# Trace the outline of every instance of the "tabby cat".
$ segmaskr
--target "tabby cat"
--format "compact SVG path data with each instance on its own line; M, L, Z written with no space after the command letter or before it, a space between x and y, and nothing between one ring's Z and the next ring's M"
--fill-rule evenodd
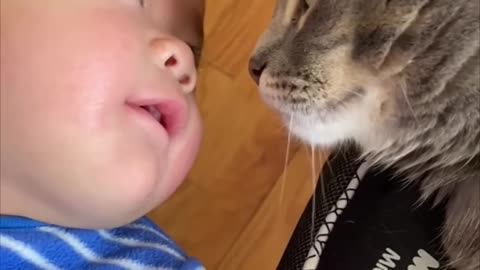
M278 0L271 23L261 36L250 60L250 73L259 86L259 90L264 101L275 109L288 125L291 132L306 143L322 146L334 146L353 139L362 148L366 156L378 164L392 166L410 181L418 181L424 199L433 199L438 202L446 202L446 217L442 234L442 242L453 268L464 270L480 269L480 25L480 0Z

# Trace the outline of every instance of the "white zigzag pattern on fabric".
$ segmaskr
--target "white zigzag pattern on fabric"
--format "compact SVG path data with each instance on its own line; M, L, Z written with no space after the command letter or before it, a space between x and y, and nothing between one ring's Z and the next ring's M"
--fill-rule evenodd
M352 199L359 184L366 173L369 167L368 162L364 161L359 167L356 172L356 174L350 182L342 194L329 212L326 216L323 223L320 228L315 238L316 240L314 244L311 248L307 256L307 259L303 266L303 270L317 269L320 262L320 257L322 253L329 236L329 234L333 229L338 218L343 212L347 205L350 200Z
M0 235L0 246L2 246L14 253L28 262L34 265L39 268L47 270L62 270L50 262L44 257L36 251L30 246L24 242L20 241L8 236L4 235Z
M148 266L132 260L126 259L116 259L104 258L99 256L94 252L88 248L75 236L63 230L57 228L51 227L41 227L37 229L44 232L49 233L54 236L63 241L71 247L78 254L84 258L92 263L114 265L125 269L132 270L175 270L171 268L169 268Z

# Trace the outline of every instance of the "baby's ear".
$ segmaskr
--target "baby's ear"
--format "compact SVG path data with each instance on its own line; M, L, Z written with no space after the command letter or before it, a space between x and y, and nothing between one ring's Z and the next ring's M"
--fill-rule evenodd
M419 0L399 1L386 1L386 4L376 5L376 12L373 12L374 15L368 17L365 23L360 27L358 35L358 43L355 47L354 55L355 59L376 69L380 68L394 43L397 39L415 20L419 12L428 1L426 0ZM364 10L365 14L369 14L367 10Z

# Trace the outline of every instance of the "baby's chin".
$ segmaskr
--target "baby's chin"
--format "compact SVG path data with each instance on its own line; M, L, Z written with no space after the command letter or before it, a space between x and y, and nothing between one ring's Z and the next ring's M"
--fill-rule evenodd
M137 152L130 155L130 161L120 160L111 160L100 169L71 180L77 182L78 186L69 195L60 195L63 201L71 205L61 210L67 212L62 215L71 218L61 221L60 225L89 229L108 229L118 227L130 223L143 216L166 201L178 188L184 181L193 163L196 153L197 146L196 137L180 148L177 146L160 159L155 158L159 156L153 154Z
M168 159L159 161L163 164L157 164L160 169L157 173L157 177L152 179L143 179L144 185L140 184L135 188L125 190L126 196L121 196L129 201L124 203L126 209L130 208L131 210L125 214L123 219L116 223L120 225L131 222L145 215L149 212L160 206L171 197L186 180L188 174L192 167L197 155L199 146L200 138L197 134L190 134L189 139L181 144L173 145L170 150Z
M125 225L134 221L144 216L149 212L166 201L179 186L183 182L183 178L178 177L180 172L176 175L165 173L157 176L149 173L143 173L139 172L138 177L117 176L112 175L116 181L111 181L100 186L94 187L90 192L76 195L78 199L84 198L83 202L76 202L72 207L71 212L76 212L76 216L75 220L65 221L73 223L65 225L76 227L90 229L109 229ZM121 182L130 184L120 184Z

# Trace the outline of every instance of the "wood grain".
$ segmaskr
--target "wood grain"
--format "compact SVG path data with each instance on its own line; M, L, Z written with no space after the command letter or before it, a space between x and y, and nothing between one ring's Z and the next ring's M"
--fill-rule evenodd
M207 0L205 5L204 48L199 70L197 97L204 124L204 137L199 156L187 180L167 202L148 214L164 230L190 255L200 259L207 269L238 270L275 269L294 228L313 190L312 179L316 179L319 167L325 162L322 158L315 160L317 170L312 173L311 156L310 150L294 140L290 146L287 169L287 178L283 178L288 133L275 114L261 100L254 85L247 72L247 62L256 40L269 23L275 0L254 1L218 0Z

